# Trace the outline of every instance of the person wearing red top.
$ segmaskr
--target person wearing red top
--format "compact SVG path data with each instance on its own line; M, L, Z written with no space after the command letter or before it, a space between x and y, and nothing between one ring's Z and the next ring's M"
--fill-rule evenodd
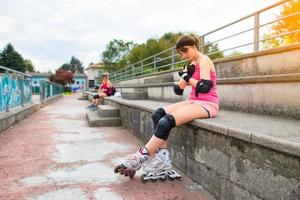
M109 82L109 77L108 73L103 73L102 76L102 85L101 83L100 88L98 87L100 90L99 94L93 96L92 103L88 108L92 110L96 110L98 105L99 99L107 96L111 96L111 91L112 85L110 81Z

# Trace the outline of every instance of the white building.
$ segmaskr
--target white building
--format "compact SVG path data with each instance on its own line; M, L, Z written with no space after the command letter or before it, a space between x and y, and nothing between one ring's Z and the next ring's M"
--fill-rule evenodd
M99 62L94 64L89 65L86 69L87 78L88 82L88 88L92 88L96 85L99 85L101 81L102 72L103 74L104 72L104 68L103 70L104 64L104 63Z

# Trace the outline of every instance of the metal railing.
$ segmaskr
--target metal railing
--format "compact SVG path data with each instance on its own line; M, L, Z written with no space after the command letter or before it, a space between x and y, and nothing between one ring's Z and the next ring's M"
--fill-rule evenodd
M24 105L32 103L31 82L32 76L28 74L17 71L1 66L0 67L0 113L3 113L8 112L12 109L24 106Z
M234 50L243 48L247 48L246 52L238 52L239 54L255 52L261 50L260 44L266 41L294 34L300 34L300 30L298 29L265 38L262 38L262 29L277 22L296 16L300 16L300 11L264 23L260 23L260 18L269 11L293 0L283 0L239 19L200 36L201 40L200 50L205 54L209 56L219 58L229 56L228 52L234 53ZM160 71L173 69L181 65L181 63L186 62L186 60L180 60L175 47L172 47L135 63L125 67L115 72L111 73L110 79L113 81L125 80L144 75ZM239 26L242 22L248 24L246 25L252 24L250 28L245 28L244 30L228 34L226 34L227 29L234 28L235 25L238 30L242 30ZM215 51L205 52L209 47L217 44L217 50ZM214 35L218 35L222 35L222 37L218 36L214 40ZM243 42L248 39L252 41ZM248 20L252 21L251 24ZM231 44L238 43L235 45Z
M56 83L44 80L41 80L40 83L40 101L43 102L48 99L58 95L63 94L63 86Z

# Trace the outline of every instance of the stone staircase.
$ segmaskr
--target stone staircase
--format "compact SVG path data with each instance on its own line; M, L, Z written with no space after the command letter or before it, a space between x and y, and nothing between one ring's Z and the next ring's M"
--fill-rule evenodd
M209 119L197 119L190 123L173 129L168 140L168 146L172 154L173 164L194 180L200 184L218 199L273 200L287 199L292 200L300 199L300 64L300 44L292 46L257 52L232 58L219 59L214 61L218 77L218 91L220 99L220 112L217 118ZM111 97L105 98L105 103L119 108L120 115L122 120L122 126L130 130L134 135L145 143L149 140L153 133L153 125L151 117L151 112L156 109L187 98L190 88L186 88L183 96L178 96L173 93L173 83L178 80L177 70L170 70L146 76L141 76L134 79L116 82L113 83L123 98Z
M97 110L95 111L88 110L86 113L86 117L90 127L101 127L120 126L121 124L121 119L119 115L119 111L118 108L112 106L106 105L98 105Z

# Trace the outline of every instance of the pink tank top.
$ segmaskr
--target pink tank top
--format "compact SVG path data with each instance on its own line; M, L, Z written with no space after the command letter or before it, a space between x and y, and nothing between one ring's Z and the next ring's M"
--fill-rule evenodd
M108 88L107 85L106 81L105 83L103 82L100 87L104 92L106 92Z
M213 87L211 89L208 93L198 93L198 97L195 96L195 87L193 86L190 94L188 98L188 100L199 101L207 101L219 105L219 99L217 94L216 81L216 73L212 71L210 73L210 78L213 83ZM195 71L192 77L197 80L200 80L200 68L199 64L196 64L195 69Z

